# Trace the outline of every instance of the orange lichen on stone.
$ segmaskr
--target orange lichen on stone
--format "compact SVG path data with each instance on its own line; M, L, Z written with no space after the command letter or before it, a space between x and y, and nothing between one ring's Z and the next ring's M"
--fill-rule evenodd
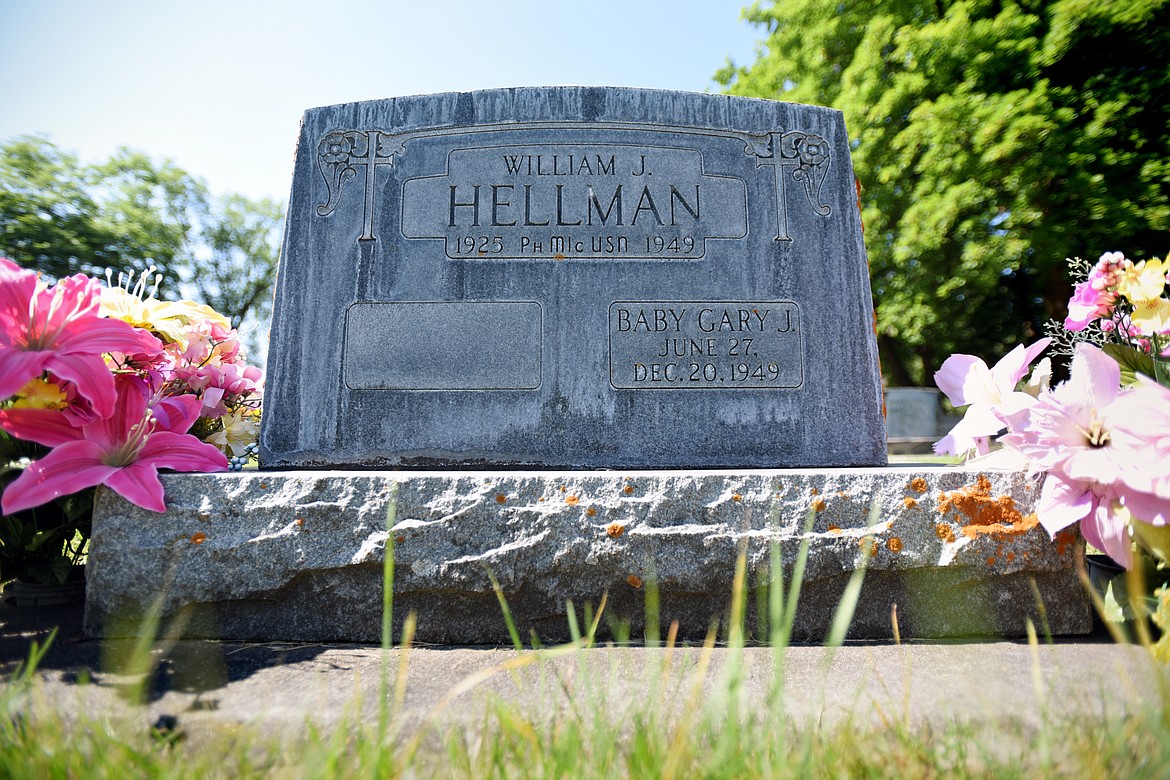
M1010 562L1014 561L1015 557L1016 557L1014 553L1010 552L1008 552L1006 556L1006 560Z
M837 494L838 497L848 500L848 495L843 491L838 491Z
M616 522L606 526L606 533L611 538L616 539L622 536L625 531L625 526Z
M577 505L580 499L575 495L568 495L565 500L566 504L573 506Z
M818 513L824 511L827 507L827 506L824 500L817 498L812 504L814 511Z
M269 486L267 482L261 482L259 486L262 490L266 490Z
M994 566L996 562L996 558L993 556L989 556L986 560L986 564L989 566Z
M626 581L631 587L640 589L643 583L641 579L637 576L632 574L626 578Z
M809 489L812 496L816 496L820 494L819 488L813 487Z
M631 495L634 491L634 485L628 484L623 488L623 492L627 495Z
M1072 529L1064 529L1056 534L1054 540L1058 556L1063 556L1071 549L1075 547L1077 539L1076 531Z
M956 538L953 527L948 523L943 522L936 525L935 532L936 536L941 540L949 543L954 542Z
M304 518L300 517L299 517L295 519L295 524L298 526L304 526L305 522Z
M892 537L887 540L886 546L891 552L898 553L903 549L903 541L898 537Z
M205 541L207 537L205 533L200 531L201 532L197 532L190 537L190 542L197 545L201 544Z
M507 498L505 494L500 493L495 496L495 500L497 503L502 505L506 502Z
M597 509L591 506L586 511L586 515L589 517L593 517L597 515Z
M829 523L826 530L830 533L836 533L838 534L842 532L840 528L837 524Z
M406 540L405 536L400 536L395 537L395 543L397 544L401 544L405 542Z
M1035 514L1025 516L1016 508L1014 499L1008 495L993 497L991 493L991 483L986 475L979 474L976 483L953 491L940 493L938 507L940 513L955 512L961 515L960 523L962 534L972 539L982 535L991 535L1001 538L1020 535L1027 532L1037 525L1038 520Z
M732 500L736 502L740 502L743 498L741 494L736 493L732 495Z
M878 545L876 539L871 536L867 536L859 539L859 545L865 553L872 556L877 553Z
M909 482L909 489L921 494L926 492L928 488L926 480L922 477L918 477Z
M917 500L911 497L904 497L903 501L905 508L910 509L917 508L918 504Z

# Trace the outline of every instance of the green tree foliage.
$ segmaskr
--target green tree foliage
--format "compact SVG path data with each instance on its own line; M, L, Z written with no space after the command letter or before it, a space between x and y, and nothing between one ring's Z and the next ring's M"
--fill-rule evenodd
M199 299L207 302L230 319L236 328L268 320L271 316L272 292L276 275L283 210L281 205L269 199L253 201L238 195L229 195L213 206L207 215L206 226L202 233L203 250L189 273L189 283L197 290Z
M53 280L78 272L103 277L106 268L135 277L153 265L164 279L158 294L167 298L194 297L228 316L241 333L255 359L264 322L271 314L271 291L275 278L282 208L272 200L253 201L238 195L214 199L203 183L169 161L157 162L140 153L123 149L106 162L88 166L42 137L22 137L0 144L0 254Z
M1020 341L1036 338L1045 319L1064 317L1069 290L1064 259L1118 249L1137 259L1164 255L1170 242L1170 0L865 0L779 0L745 9L744 18L768 30L755 62L741 69L730 64L715 76L732 93L832 106L844 112L862 192L863 214L877 309L883 368L892 384L926 383L947 354L966 351L993 360Z
M52 279L79 272L101 276L107 266L130 274L153 265L166 276L174 275L189 259L186 253L193 215L206 210L207 196L204 186L168 161L157 165L141 154L123 150L104 164L88 166L41 137L22 137L0 146L0 251L22 266L36 269Z

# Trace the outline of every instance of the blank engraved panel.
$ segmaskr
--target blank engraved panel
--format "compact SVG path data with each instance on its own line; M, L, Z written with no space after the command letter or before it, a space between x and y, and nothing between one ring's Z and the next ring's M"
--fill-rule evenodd
M352 304L348 309L345 328L344 371L346 384L350 389L373 390L534 390L541 385L541 306L534 302L388 302Z

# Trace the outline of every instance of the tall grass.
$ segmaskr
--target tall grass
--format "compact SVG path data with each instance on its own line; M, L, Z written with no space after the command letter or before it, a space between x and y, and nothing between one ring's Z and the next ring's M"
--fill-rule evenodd
M603 593L596 608L565 608L572 642L544 649L535 638L525 647L499 582L489 573L514 650L504 662L454 683L419 726L406 727L404 714L415 619L407 614L396 642L391 632L395 493L388 508L385 556L381 676L377 719L365 720L356 715L327 730L306 722L301 739L283 740L247 728L187 741L146 727L134 706L117 718L62 712L47 701L35 670L47 647L34 644L27 661L0 689L0 778L93 777L278 777L635 778L1074 777L1162 777L1170 773L1170 691L1164 683L1151 692L1147 708L1089 723L1074 721L1050 701L1039 661L1037 632L1029 626L1037 701L1041 702L1040 727L1007 717L993 724L912 724L908 717L877 719L862 711L830 724L798 721L788 710L784 685L785 657L796 614L814 514L805 519L803 537L786 583L779 544L770 544L765 591L755 607L767 619L764 634L772 645L767 700L763 707L745 707L745 652L749 583L746 549L736 557L729 613L722 625L713 622L701 648L679 648L677 622L660 635L657 588L646 587L643 689L637 701L615 701L606 652L592 654L608 603ZM134 643L118 668L130 678L145 681L152 669L160 618L153 608L145 617L144 638ZM833 648L843 643L865 576L865 557L846 587L826 641ZM444 716L475 692L480 712L472 726L451 726ZM487 682L506 674L522 694L515 705L486 694ZM683 675L677 662L684 653L693 666ZM570 686L561 673L568 663L576 677ZM132 688L141 702L142 681ZM551 699L556 707L534 708Z

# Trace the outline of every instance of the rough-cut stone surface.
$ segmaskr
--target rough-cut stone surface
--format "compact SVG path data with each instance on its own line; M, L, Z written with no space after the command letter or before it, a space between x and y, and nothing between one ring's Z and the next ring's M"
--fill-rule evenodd
M607 87L526 87L386 99L310 109L302 121L275 296L260 448L261 465L276 468L750 468L880 466L887 463L871 293L849 142L841 112L832 109L732 96Z
M298 472L163 476L169 510L163 516L139 509L106 490L97 499L88 569L86 628L95 635L133 633L151 600L161 596L164 617L181 617L185 635L243 639L376 641L380 638L383 554L388 537L395 543L394 623L416 611L421 643L506 643L508 633L487 572L497 577L522 636L534 631L545 642L567 638L566 602L597 605L608 592L603 627L629 621L633 636L641 636L649 586L657 583L661 626L677 620L684 638L701 638L728 610L737 552L745 550L751 587L748 623L756 631L758 585L768 579L769 543L778 541L788 578L809 512L814 518L795 634L801 641L824 639L843 587L868 548L872 555L850 637L889 638L895 604L900 636L1020 635L1028 618L1058 634L1086 633L1091 626L1090 608L1074 571L1083 546L1073 533L1051 541L1030 513L1039 493L1038 482L1019 473L942 468L899 467L878 469L715 472ZM388 508L395 493L393 525L387 530Z

